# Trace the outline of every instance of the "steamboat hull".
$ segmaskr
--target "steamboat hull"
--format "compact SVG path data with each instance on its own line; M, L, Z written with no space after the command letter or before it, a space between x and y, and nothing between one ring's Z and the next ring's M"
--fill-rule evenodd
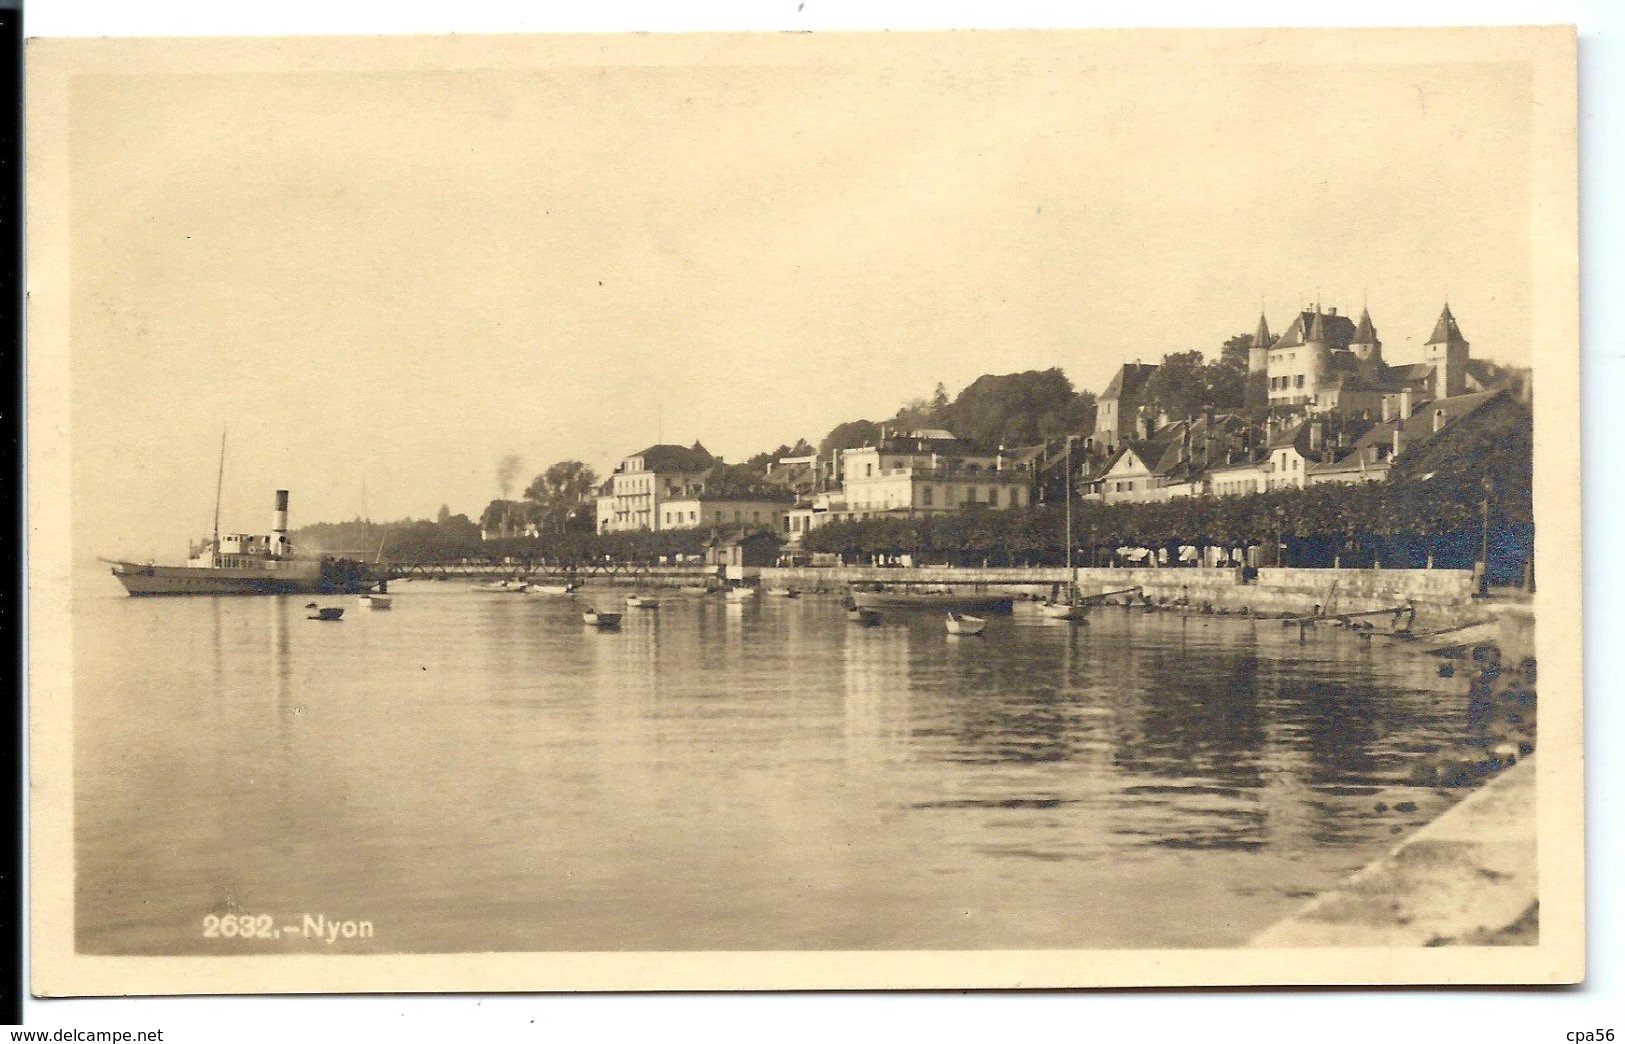
M880 592L860 592L853 592L853 600L859 608L873 610L894 609L930 609L939 611L1009 613L1013 611L1013 598L1006 596L940 593Z
M274 569L252 569L225 567L147 565L127 562L112 562L112 573L132 596L199 595L256 595L358 593L371 587L362 571L354 568L355 563L312 561L306 562L283 562Z

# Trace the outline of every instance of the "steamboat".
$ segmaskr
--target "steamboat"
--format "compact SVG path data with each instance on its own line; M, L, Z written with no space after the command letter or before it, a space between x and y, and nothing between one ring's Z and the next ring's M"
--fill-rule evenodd
M132 596L169 595L262 595L328 593L359 593L370 589L375 583L364 562L330 556L297 556L287 534L289 491L277 489L271 534L219 534L217 509L215 536L192 547L186 565L162 565L103 558L112 568L112 573Z

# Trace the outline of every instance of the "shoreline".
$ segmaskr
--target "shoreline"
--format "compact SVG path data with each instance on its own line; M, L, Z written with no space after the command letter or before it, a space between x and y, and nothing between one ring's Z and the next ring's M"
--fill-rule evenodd
M1303 908L1254 936L1247 945L1258 948L1353 946L1530 945L1538 942L1538 888L1535 827L1536 769L1533 755L1494 777L1401 842L1393 850L1307 902Z

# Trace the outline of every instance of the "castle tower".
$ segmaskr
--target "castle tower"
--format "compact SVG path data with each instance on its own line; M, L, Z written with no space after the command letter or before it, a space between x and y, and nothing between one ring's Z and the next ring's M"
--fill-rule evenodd
M1464 394L1466 390L1466 366L1469 356L1469 344L1463 336L1447 302L1424 349L1424 361L1433 367L1433 394L1438 397L1449 397Z
M1326 337L1324 319L1317 302L1305 340L1305 347L1309 353L1305 370L1305 385L1304 394L1309 402L1313 403L1321 385L1329 377L1330 365L1330 351Z
M1267 372L1269 348L1273 342L1265 315L1261 312L1249 352L1249 373L1256 374Z
M1362 377L1373 381L1378 380L1384 365L1381 353L1381 344L1371 320L1367 309L1363 308L1353 339L1349 344L1359 363L1359 372Z

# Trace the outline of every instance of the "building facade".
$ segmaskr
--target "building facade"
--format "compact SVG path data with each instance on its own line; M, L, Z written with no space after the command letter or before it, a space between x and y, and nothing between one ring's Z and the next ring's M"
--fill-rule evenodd
M774 500L752 497L740 497L727 494L702 493L675 497L661 503L659 529L729 526L762 527L778 532L787 530L786 516L794 505L788 497Z
M1024 507L1030 504L1034 473L1030 460L1002 450L984 451L944 430L921 430L902 435L882 434L876 445L843 451L841 465L844 500L848 511L868 515L887 512L934 513L958 511L973 505L1000 508Z
M623 459L611 475L600 487L596 503L596 524L598 532L611 532L673 528L662 525L663 505L674 499L692 496L697 485L702 486L704 475L719 462L697 441L692 447L658 444Z
M1095 428L1090 441L1106 453L1116 450L1124 440L1135 437L1141 430L1140 412L1145 400L1145 386L1158 367L1154 364L1124 363L1097 399Z

